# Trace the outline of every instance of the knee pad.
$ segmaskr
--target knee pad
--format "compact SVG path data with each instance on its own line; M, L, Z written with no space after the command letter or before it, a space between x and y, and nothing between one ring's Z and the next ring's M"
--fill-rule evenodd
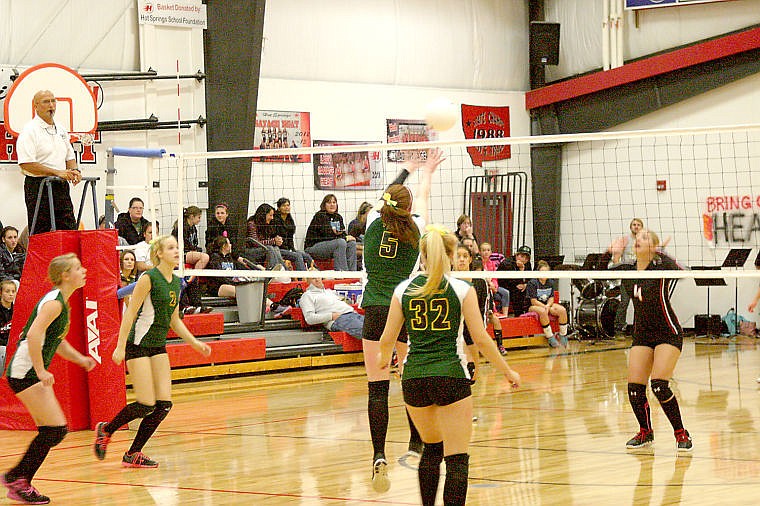
M443 442L436 443L425 443L419 465L420 468L425 467L438 467L443 460Z
M149 416L156 419L161 420L165 419L168 415L172 408L173 404L171 401L157 400L155 408Z
M646 385L642 384L634 383L628 383L628 391L629 401L633 404L641 404L647 401L646 391Z
M368 393L369 401L372 402L382 401L387 403L389 390L389 380L384 380L380 381L376 381L368 382Z
M41 426L37 428L39 433L38 437L41 442L51 448L59 444L65 437L67 433L67 425L62 426Z
M134 402L130 404L132 410L132 414L137 418L143 418L147 416L153 412L156 406L146 405L138 402Z
M652 379L650 383L653 392L655 396L656 396L660 403L666 402L673 398L674 395L672 391L669 387L669 381L662 379Z

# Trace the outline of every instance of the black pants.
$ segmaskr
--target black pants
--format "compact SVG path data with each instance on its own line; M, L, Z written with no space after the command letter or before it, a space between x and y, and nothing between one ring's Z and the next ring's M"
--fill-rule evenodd
M51 231L52 225L50 218L50 210L47 190L43 191L34 232L31 228L38 194L44 177L38 177L26 176L24 183L24 194L27 211L29 235ZM62 179L57 179L51 182L52 186L54 213L56 230L76 230L77 226L70 194L69 182Z

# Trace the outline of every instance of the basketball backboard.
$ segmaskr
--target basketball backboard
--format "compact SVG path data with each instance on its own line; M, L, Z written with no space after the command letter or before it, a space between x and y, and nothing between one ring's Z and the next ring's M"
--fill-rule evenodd
M33 97L40 90L51 90L57 99L55 121L72 134L94 133L97 128L97 109L96 100L90 88L80 75L68 67L55 63L45 63L31 67L20 74L13 83L4 102L4 115L5 129L16 138L26 123L34 117Z

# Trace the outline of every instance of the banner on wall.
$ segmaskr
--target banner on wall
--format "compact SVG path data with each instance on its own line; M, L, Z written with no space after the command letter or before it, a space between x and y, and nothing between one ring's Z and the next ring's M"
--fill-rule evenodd
M190 28L207 28L207 16L206 5L202 4L201 0L176 0L166 1L138 0L138 23L142 25L153 25L168 26Z
M462 126L465 138L470 139L502 138L510 136L510 114L508 106L482 106L461 104ZM511 148L508 144L499 146L486 146L468 147L467 150L474 166L482 166L482 161L491 161L507 159L511 158Z
M709 246L740 245L756 244L760 236L760 195L746 194L736 195L711 195L706 197L704 204L704 211L701 217L703 237Z
M413 120L387 119L387 143L425 142L435 140L434 132L429 129L424 120ZM422 150L387 150L388 161L395 162L400 162L418 159L426 159L426 151Z
M377 151L370 152L366 151L348 152L316 154L313 159L315 188L321 190L355 190L378 189L383 188L381 152ZM315 140L313 144L315 147L322 146L338 146L367 144L369 142Z
M310 127L310 113L306 112L274 111L258 110L256 116L256 125L254 137L254 149L273 149L311 147ZM253 161L262 162L296 162L307 163L311 162L311 156L307 154L300 155L263 157L256 157Z
M631 10L643 9L647 8L668 7L683 5L706 3L711 3L727 1L730 0L625 0L625 8Z

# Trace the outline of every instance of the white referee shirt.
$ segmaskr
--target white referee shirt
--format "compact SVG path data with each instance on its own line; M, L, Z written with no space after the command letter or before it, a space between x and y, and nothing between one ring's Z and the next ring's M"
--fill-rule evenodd
M70 142L68 132L59 125L50 125L43 120L39 116L35 116L32 120L27 123L19 135L16 145L18 164L36 162L56 170L65 170L67 161L76 158ZM22 173L28 176L36 176L27 172L22 169Z

